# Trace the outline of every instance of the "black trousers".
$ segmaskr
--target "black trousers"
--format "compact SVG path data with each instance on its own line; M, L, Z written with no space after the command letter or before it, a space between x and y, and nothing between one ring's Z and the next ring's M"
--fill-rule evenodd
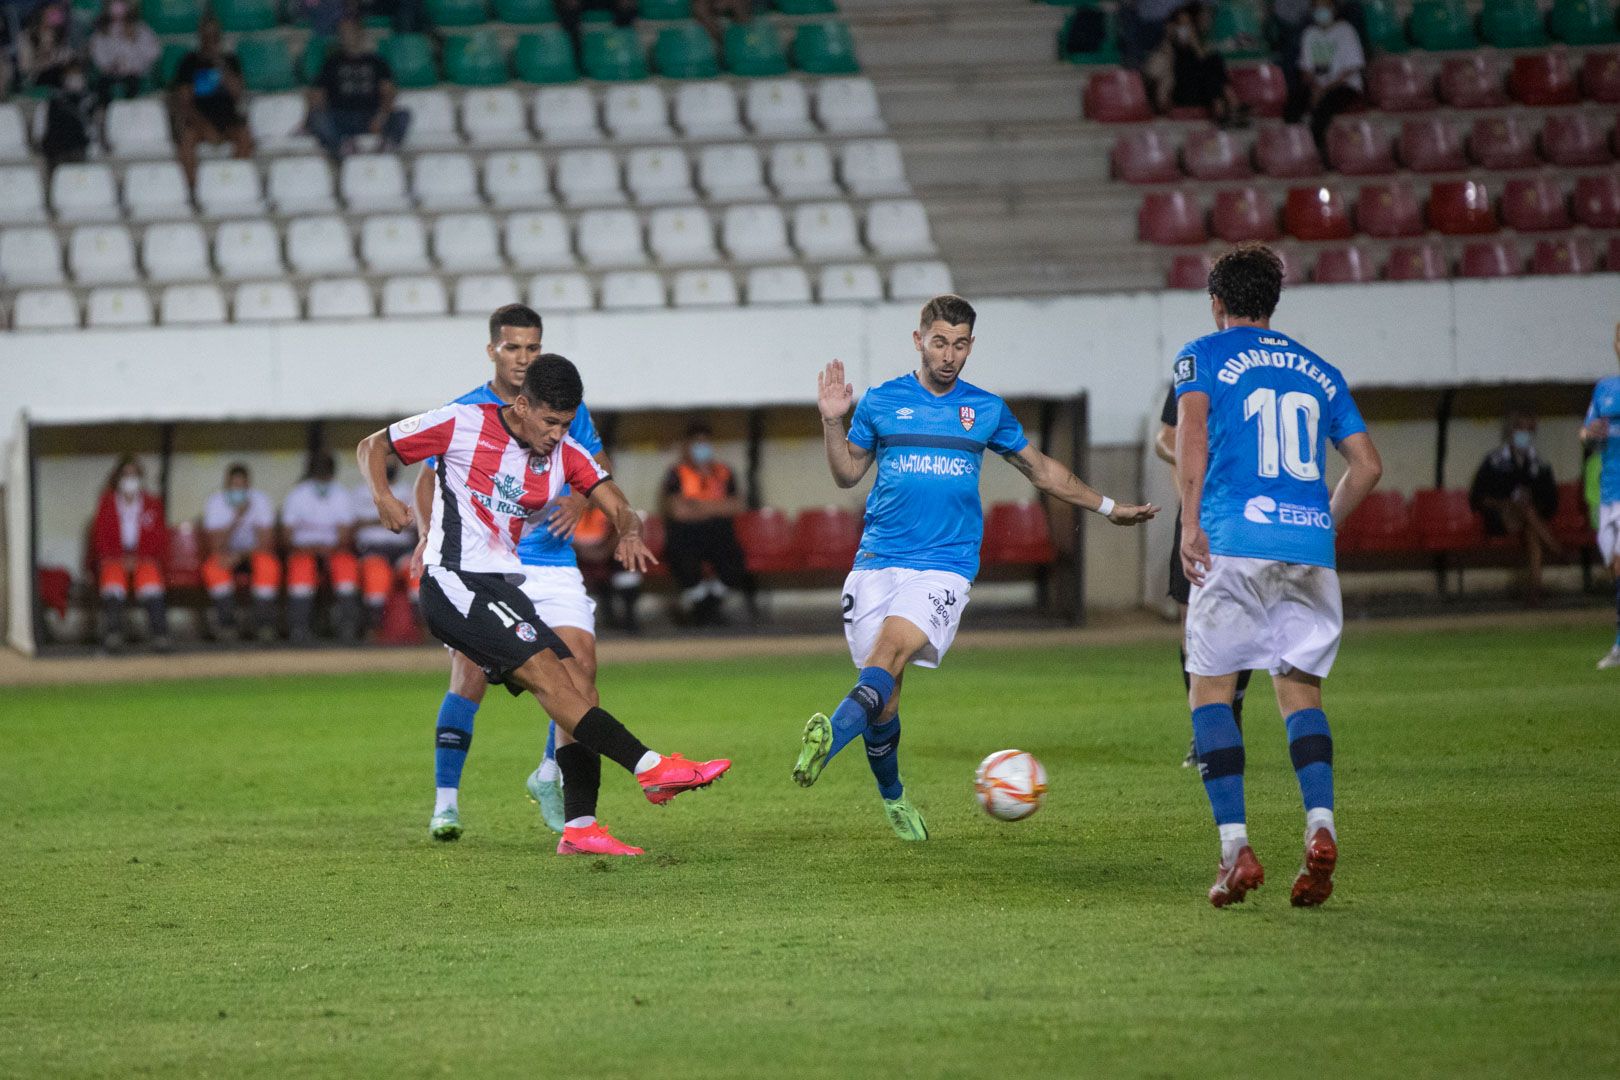
M708 563L722 582L729 588L747 590L749 583L744 554L737 539L732 521L724 517L703 522L667 522L665 553L671 573L682 591L701 583L704 563Z

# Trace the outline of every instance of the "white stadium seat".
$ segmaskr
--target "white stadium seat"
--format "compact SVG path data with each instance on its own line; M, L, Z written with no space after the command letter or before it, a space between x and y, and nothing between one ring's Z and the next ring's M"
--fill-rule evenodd
M822 127L830 133L845 134L883 133L887 129L880 115L875 89L870 79L862 77L822 79L816 87L816 115Z
M26 289L16 295L13 307L11 323L13 329L18 331L33 330L76 329L79 325L80 314L78 303L72 292L66 289Z
M110 167L104 164L60 164L52 174L50 186L50 203L59 221L113 221L119 219L121 213L115 177Z
M726 144L703 147L699 159L699 184L710 202L743 202L764 200L770 197L764 182L763 163L758 150L751 144Z
M805 258L817 261L864 256L854 213L848 204L839 202L804 203L793 210L793 231L794 246Z
M339 278L316 281L310 286L308 296L308 317L313 319L372 317L375 313L375 300L370 288L364 281L356 278Z
M452 310L457 315L487 315L495 309L521 300L516 282L510 275L498 274L464 276L457 281L454 288Z
M325 157L312 155L279 158L271 161L268 172L268 195L275 212L284 215L319 213L329 213L337 209L334 178L331 166Z
M675 307L704 307L715 306L736 307L740 301L735 280L729 272L722 270L685 270L675 273L673 281L673 301Z
M544 160L539 153L531 150L493 152L485 158L483 166L483 188L493 207L505 209L522 209L553 206Z
M145 289L132 286L111 286L93 289L88 296L86 325L92 328L139 326L152 325L154 315L151 299Z
M458 147L462 142L456 123L454 104L446 91L434 89L401 90L396 100L397 106L411 113L406 143L411 149L436 149Z
M483 205L478 189L476 171L472 160L467 154L451 152L423 153L414 158L411 171L411 186L413 195L421 207L428 210L450 210L469 209Z
M222 291L217 285L209 284L169 285L162 292L159 305L161 322L166 325L195 325L218 324L226 321L226 302Z
M920 201L912 199L877 201L868 206L866 216L866 239L877 254L889 258L917 255L930 255L936 251L931 235L925 209Z
M691 184L691 164L685 152L677 147L648 147L633 149L627 157L626 168L627 186L636 201L644 205L657 205L694 202L697 198Z
M853 197L868 198L911 194L905 178L899 144L891 139L869 139L850 142L844 146L840 156L840 172L844 185Z
M748 271L746 286L747 301L751 304L804 304L812 302L813 298L809 277L803 268L796 266L755 267Z
M722 80L681 82L675 89L674 111L676 124L686 136L694 138L736 138L746 134L741 120L737 96L730 84Z
M793 254L788 245L786 223L780 207L770 204L747 204L727 207L722 220L722 245L732 259L739 262L775 262L793 259Z
M648 226L649 246L655 259L663 265L687 265L715 263L721 260L715 244L714 225L707 211L699 207L659 208L651 213Z
M163 101L155 96L110 102L105 114L104 126L113 156L121 158L171 158L176 149L170 137L169 121Z
M232 280L271 277L284 273L279 235L273 223L263 219L244 219L224 223L216 230L214 242L214 261L222 277Z
M385 316L437 316L446 314L448 310L448 301L442 281L437 276L408 276L388 279L383 285L381 314Z
M820 301L824 303L847 301L865 302L883 300L883 284L877 268L868 264L835 264L823 267L819 277L818 293Z
M28 129L21 102L0 103L0 162L21 162L29 160L30 151L27 133Z
M553 211L514 213L508 217L503 230L505 251L513 266L522 269L572 268L576 263L572 248L572 238L566 221L561 214Z
M787 199L825 199L839 196L841 191L834 177L832 156L826 144L814 142L790 142L774 145L769 156L769 172L772 185L780 197Z
M530 282L527 299L530 306L544 312L559 311L580 311L593 309L594 303L590 280L583 273L571 272L536 275Z
M896 300L924 300L954 291L952 276L945 263L938 261L897 262L890 270L890 298Z
M190 218L193 214L189 194L182 170L177 161L142 162L129 165L124 173L123 199L126 211L132 221L163 221Z
M51 228L40 226L9 228L0 233L0 284L10 287L25 285L54 285L64 283L62 254L56 235Z
M233 302L233 315L236 322L277 322L298 320L300 313L298 296L292 285L284 281L266 281L244 282L236 287Z
M405 209L408 205L405 173L399 157L392 154L368 154L352 154L342 162L339 185L342 198L350 210L362 212Z
M264 213L263 187L259 172L254 162L232 159L203 161L199 167L196 188L197 205L203 214L211 216L249 216Z
M294 219L288 226L286 236L288 262L296 274L328 274L352 272L357 269L352 236L343 219L334 215Z
M193 221L156 223L147 227L142 238L141 261L148 278L155 282L195 281L206 280L212 276L208 253L208 244L201 226Z
M532 110L534 128L546 142L567 143L600 141L603 136L597 120L597 108L595 99L589 89L583 86L543 86L537 93Z
M516 89L509 87L493 87L468 90L461 99L461 126L471 144L483 146L520 146L529 143L532 137L527 126L523 102Z
M248 123L254 138L256 152L264 154L307 153L314 151L317 145L312 137L301 131L307 114L307 103L304 95L297 92L251 95L248 104Z
M422 272L430 269L427 250L427 237L420 218L407 214L373 215L361 224L360 243L361 257L371 272L398 272L407 273Z
M653 141L671 139L674 134L669 123L669 104L656 83L648 80L607 86L603 101L603 124L612 138L623 141Z
M620 185L618 160L607 149L580 149L564 151L557 156L556 189L564 204L571 207L610 206L625 203L625 197Z
M443 215L434 221L432 229L432 250L436 261L444 269L457 271L474 270L499 270L503 265L495 221L489 214L478 212Z
M45 192L39 168L30 165L0 167L0 222L28 223L42 221L45 217Z
M82 284L117 284L137 281L140 275L136 265L134 240L128 228L121 225L83 225L72 230L68 246L68 262L70 271L75 281Z
M631 210L592 210L581 214L577 222L577 239L579 253L588 266L626 266L639 265L646 262L640 219Z
M609 309L661 308L668 305L663 282L657 273L650 271L622 271L605 274L602 279L602 308Z
M747 84L745 109L748 123L757 135L790 137L814 135L816 128L810 117L808 96L802 84L791 78L755 80Z

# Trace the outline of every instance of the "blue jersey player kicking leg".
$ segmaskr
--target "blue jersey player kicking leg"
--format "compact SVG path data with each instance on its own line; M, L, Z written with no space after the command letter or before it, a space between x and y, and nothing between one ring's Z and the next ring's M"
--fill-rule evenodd
M1598 542L1604 562L1611 574L1615 591L1617 614L1616 635L1612 648L1596 663L1599 670L1620 668L1620 374L1602 379L1596 386L1581 432L1581 439L1600 455L1598 511ZM1620 358L1620 324L1616 325L1614 343L1616 356Z
M870 389L861 399L847 433L843 423L855 396L837 360L818 375L819 405L830 472L841 489L855 486L876 462L878 474L867 502L864 530L856 560L842 590L845 632L860 678L830 717L817 712L806 724L793 778L808 788L837 753L860 735L892 828L902 840L924 840L929 835L920 813L905 796L898 765L900 685L906 665L937 668L954 638L978 568L983 526L978 474L986 449L1003 456L1043 493L1103 515L1117 525L1136 525L1156 515L1155 506L1118 504L1084 484L1066 468L1032 447L1010 409L1000 398L960 379L973 345L974 309L960 297L944 294L925 303L913 341L921 362L914 372Z

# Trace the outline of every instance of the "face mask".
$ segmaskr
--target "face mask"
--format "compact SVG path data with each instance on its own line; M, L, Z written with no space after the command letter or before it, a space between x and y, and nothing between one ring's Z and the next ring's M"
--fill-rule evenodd
M1517 450L1526 451L1532 449L1534 441L1534 436L1532 432L1525 430L1518 430L1513 432L1511 438L1512 444Z
M240 506L246 503L248 495L247 489L229 489L225 492L227 500L232 506Z
M1331 25L1335 20L1335 13L1330 9L1320 8L1316 8L1313 13L1313 17L1318 26L1325 27Z
M85 77L81 74L77 73L73 73L65 76L63 80L63 89L69 93L81 93L86 89L87 83Z
M1176 27L1174 32L1176 38L1179 42L1184 44L1191 43L1193 39L1193 31L1191 27L1182 25Z
M66 15L65 10L59 7L54 7L47 10L43 16L43 25L53 28L59 28L66 22Z
M318 481L315 484L315 489L318 495L323 498L327 496L331 488L331 481Z
M714 459L714 450L712 444L705 442L696 442L691 445L689 453L693 463L701 466L706 465Z
M118 489L121 495L127 498L133 498L141 493L141 479L134 475L125 475L118 480Z

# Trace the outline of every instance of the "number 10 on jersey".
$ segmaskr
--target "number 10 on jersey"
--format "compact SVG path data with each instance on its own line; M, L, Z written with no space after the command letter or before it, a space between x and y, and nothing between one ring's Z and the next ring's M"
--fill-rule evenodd
M1320 403L1314 395L1299 391L1289 391L1279 396L1274 388L1263 387L1253 391L1244 401L1245 421L1258 419L1259 454L1257 471L1260 477L1278 477L1284 468L1290 476L1301 481L1315 481L1321 478L1320 463L1315 459L1320 417Z

